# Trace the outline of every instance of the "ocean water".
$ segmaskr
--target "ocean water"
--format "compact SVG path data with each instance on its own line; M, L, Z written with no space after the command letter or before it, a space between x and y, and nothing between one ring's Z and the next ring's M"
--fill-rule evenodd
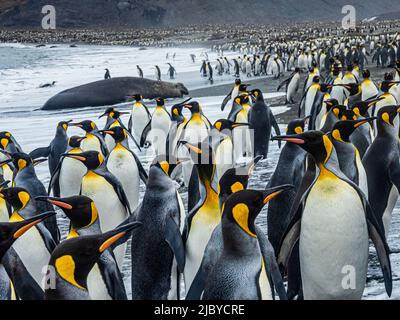
M49 46L38 48L31 45L9 44L0 44L0 131L7 130L13 133L26 152L48 145L54 136L56 124L63 120L78 120L93 119L101 129L104 125L104 120L98 118L105 108L86 108L70 110L48 111L37 110L51 97L62 90L78 85L102 79L106 68L110 69L112 76L136 76L136 64L141 65L146 78L154 78L154 64L160 65L164 80L168 80L166 74L169 61L176 69L178 74L175 80L185 84L189 90L209 86L208 81L199 75L200 65L206 51L211 61L216 59L217 55L205 48L149 48L143 51L137 48L110 46L78 46L78 48L71 48L65 45L58 45L54 49ZM396 252L391 255L394 282L392 298L397 300L400 296L400 263L399 256L400 238L399 204L394 211L392 227L389 237L389 247ZM367 287L364 294L364 299L387 299L381 274L375 251L371 245ZM271 143L269 157L258 164L250 182L250 188L264 189L278 161L279 151L276 143ZM221 112L219 106L224 97L209 95L198 99L206 116L213 122L220 118L226 117L229 111ZM48 168L45 163L37 166L37 173L46 187L49 180ZM147 169L152 159L151 155L133 148ZM230 75L220 77L214 76L214 84L232 83L234 78ZM123 268L124 278L128 292L130 292L129 266L128 262ZM267 208L265 208L256 222L266 230L266 218ZM63 234L67 233L68 221L59 213L59 223ZM57 81L56 86L40 90L39 84ZM272 108L274 114L285 112L289 107L283 106ZM82 135L82 131L76 128L70 128L67 133ZM269 92L265 94L266 98L282 95L282 93ZM182 99L167 100L167 108ZM130 104L122 104L118 106L122 110L130 110ZM193 52L197 57L196 63L192 63L190 56ZM236 53L226 52L227 57L236 57ZM123 116L122 121L127 124L129 117ZM142 183L141 188L141 198L145 189ZM182 198L186 201L186 192L182 192ZM150 112L155 104L149 102ZM279 126L284 133L285 124ZM165 59L168 52L170 59ZM175 52L175 59L171 58Z

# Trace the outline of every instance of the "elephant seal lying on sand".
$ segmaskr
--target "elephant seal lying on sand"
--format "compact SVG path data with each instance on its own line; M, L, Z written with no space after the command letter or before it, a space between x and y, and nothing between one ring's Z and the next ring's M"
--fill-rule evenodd
M145 98L150 99L158 97L163 98L172 98L181 97L189 93L185 86L180 83L176 83L157 81L135 77L118 77L105 80L98 81L72 88L61 92L49 99L41 109L44 110L53 110L71 108L77 108L91 106L100 106L111 105L126 102L129 97L139 93Z

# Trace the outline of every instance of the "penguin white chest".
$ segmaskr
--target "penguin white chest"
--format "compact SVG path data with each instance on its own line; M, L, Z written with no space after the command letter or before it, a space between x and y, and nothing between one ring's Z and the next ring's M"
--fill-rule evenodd
M97 137L93 136L95 135L87 134L85 139L81 141L81 147L82 151L86 152L87 151L97 151L102 154L100 142Z
M93 172L89 172L84 177L82 181L82 195L88 196L90 198L94 201L99 213L99 217L102 231L105 232L114 228L121 223L127 218L127 213L125 208L120 201L112 185L101 176Z
M139 172L134 156L127 150L123 148L117 146L110 154L107 163L107 167L111 173L115 175L120 182L128 198L129 203L132 211L136 209L138 204L139 198L139 184L140 186Z
M137 106L135 105L132 110L131 115L132 123L133 127L132 127L135 137L139 140L141 136L144 129L148 123L149 119L147 112L143 106Z
M103 279L101 272L97 263L96 263L90 272L88 276L87 282L89 294L92 300L112 300L111 296L108 293L108 291Z
M17 239L13 245L13 248L29 273L38 284L41 288L41 283L44 276L42 272L44 267L47 266L50 259L50 254L44 243L42 238L37 228L33 227L22 236L21 238Z
M307 198L301 223L300 242L300 261L304 295L305 299L360 299L364 289L366 281L368 257L368 233L364 209L357 192L345 182L336 178L329 177L318 179Z
M59 181L60 189L60 197L67 197L77 195L79 194L81 185L82 179L85 174L87 170L85 166L79 161L75 159L66 157L63 161L60 171Z

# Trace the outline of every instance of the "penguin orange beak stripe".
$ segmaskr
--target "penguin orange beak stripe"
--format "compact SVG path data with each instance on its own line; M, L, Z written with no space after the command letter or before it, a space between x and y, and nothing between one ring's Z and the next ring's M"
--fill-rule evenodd
M119 233L115 235L108 239L100 246L99 251L100 252L102 253L103 252L107 249L114 243L126 234L125 230L124 232Z
M234 123L233 125L232 123L232 128L240 127L241 126L248 126L251 124L247 123Z
M82 161L86 161L86 158L82 156L71 154L65 154L66 157L74 158L74 159Z
M302 139L296 138L290 138L289 137L281 139L284 141L293 143L298 144L303 144L306 142Z
M56 212L52 211L48 212L46 212L30 219L28 219L27 224L26 224L21 227L14 233L13 237L14 239L18 239L20 237L32 227L36 225L41 222L47 218L56 214ZM28 222L29 220L33 220L30 222Z
M69 204L64 202L50 199L47 200L47 201L52 204L58 207L70 210L71 209L73 208L72 205Z
M271 194L264 198L263 203L266 204L271 200L284 191L282 190L278 191L277 191Z

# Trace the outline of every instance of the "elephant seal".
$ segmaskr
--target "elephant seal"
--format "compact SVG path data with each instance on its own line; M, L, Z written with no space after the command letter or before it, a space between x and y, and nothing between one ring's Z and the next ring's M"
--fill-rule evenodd
M54 110L72 108L77 108L91 106L100 106L111 105L126 102L128 98L136 94L140 94L145 98L150 99L158 97L161 98L170 98L181 97L189 93L186 87L180 83L176 83L157 81L135 77L119 77L98 81L72 88L61 92L48 100L40 110Z

